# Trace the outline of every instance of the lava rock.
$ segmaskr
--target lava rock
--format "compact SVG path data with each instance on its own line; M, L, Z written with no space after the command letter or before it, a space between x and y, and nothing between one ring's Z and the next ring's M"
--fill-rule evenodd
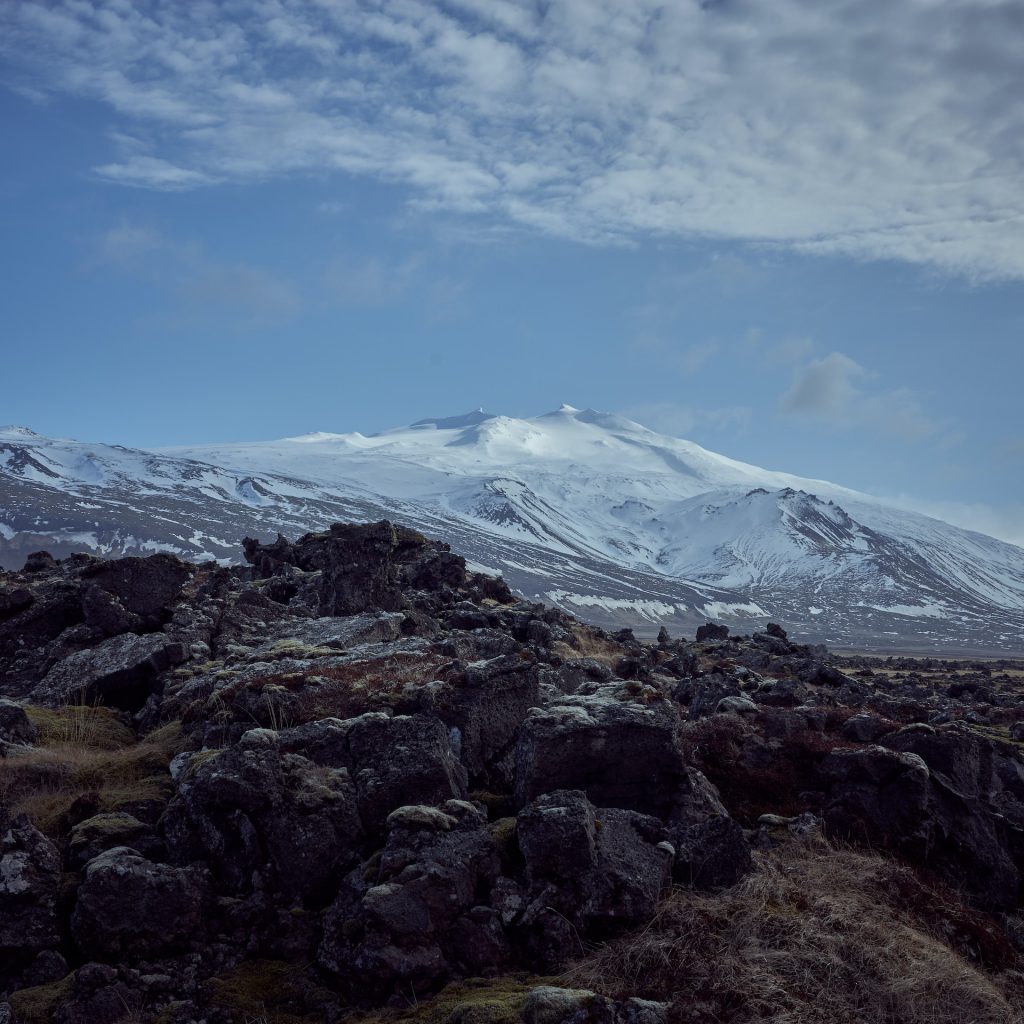
M702 889L710 889L731 886L740 880L752 867L751 849L742 828L730 817L718 815L693 824L678 826L670 831L670 839L676 850L673 873L678 883Z
M287 898L301 900L315 897L354 862L363 835L357 807L356 787L347 768L321 766L302 756L282 751L276 734L266 729L247 732L236 746L210 756L199 755L180 777L177 793L168 806L163 823L169 854L179 864L201 859L209 863L219 884L231 892L249 891L267 884L276 884Z
M722 624L715 624L710 622L697 628L696 635L696 641L701 642L719 640L726 640L729 635L729 627Z
M499 871L498 853L485 826L486 816L466 801L449 800L440 807L412 806L398 808L388 817L388 839L373 873L364 868L362 885L350 880L324 916L324 935L318 955L319 965L340 980L378 994L421 989L458 973L476 974L504 966L510 954L496 913L477 901L477 894L493 886Z
M111 705L134 711L142 707L152 692L160 672L185 660L187 654L182 644L171 641L163 634L124 634L109 639L90 649L71 654L53 667L32 692L29 699L33 703L51 707L71 703L77 700L100 700Z
M151 862L130 847L116 847L103 853L87 865L71 919L71 935L85 956L101 960L161 956L186 949L205 932L210 889L206 870L196 866L181 868Z
M0 740L22 744L30 744L35 742L37 737L37 731L22 706L16 702L0 697Z
M41 951L57 947L59 940L57 901L61 878L61 859L58 849L33 826L24 814L10 820L5 808L0 804L0 955L0 986L10 975L23 967Z
M560 789L582 789L596 805L636 810L666 819L690 791L692 784L678 738L679 715L671 701L638 687L639 699L630 699L629 691L610 683L590 693L563 697L553 706L531 709L522 726L516 752L516 799L522 806L540 794Z

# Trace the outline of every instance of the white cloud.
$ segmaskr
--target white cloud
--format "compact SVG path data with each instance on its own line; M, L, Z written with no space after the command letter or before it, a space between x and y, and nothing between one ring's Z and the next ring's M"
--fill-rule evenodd
M115 183L166 191L179 191L214 183L216 179L204 173L177 166L157 157L139 155L117 163L96 166L95 171L98 176Z
M136 269L138 263L163 245L163 241L158 232L149 227L125 222L102 233L97 241L91 259L87 262L91 265L109 265L124 270Z
M789 412L809 414L831 419L838 419L848 416L861 395L857 384L868 375L862 366L841 353L833 352L827 356L804 365L796 372L791 386L782 399L782 408Z
M826 356L801 365L795 370L791 385L781 399L781 407L785 412L813 417L840 427L864 428L907 441L917 441L934 437L947 425L927 414L919 396L909 388L878 390L872 387L874 375L849 357L839 352L833 352Z
M134 5L118 0L28 0L0 6L0 53L12 88L87 97L107 104L120 130L145 137L149 149L106 162L96 172L110 182L163 189L195 188L221 181L261 181L280 175L345 171L407 185L422 205L591 242L650 236L741 240L817 253L909 262L977 278L1024 278L1024 61L1024 20L1018 0L773 1L633 0L574 0L542 6L525 0L346 0L240 0L236 3Z

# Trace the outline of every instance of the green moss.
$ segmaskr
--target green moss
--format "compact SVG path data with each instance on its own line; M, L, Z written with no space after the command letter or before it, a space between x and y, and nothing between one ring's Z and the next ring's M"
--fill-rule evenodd
M281 961L258 960L245 962L206 983L207 997L210 1006L237 1016L238 1021L263 1018L276 1024L320 1024L324 1018L324 1007L331 1003L336 1003L337 997L327 990L317 985L302 966Z
M528 994L537 986L552 983L550 979L521 976L511 976L492 979L472 979L448 986L432 999L420 1001L408 1009L379 1011L375 1014L354 1018L352 1024L444 1024L519 1024L522 1006Z
M75 827L71 842L71 846L94 839L99 839L105 837L125 835L146 831L146 826L132 815L122 812L107 812L98 814L82 822Z
M490 820L494 821L515 813L514 803L510 795L495 793L484 790L474 790L469 795L469 800L482 804L486 809Z
M264 660L268 659L279 660L287 658L302 660L335 656L339 653L338 649L324 646L309 646L292 639L284 639L274 643L269 652L254 656L254 660Z
M73 985L73 975L70 974L60 981L21 990L10 995L8 999L18 1024L49 1024L54 1018L57 1009L71 997Z
M502 867L503 873L512 874L516 869L521 858L516 836L516 828L517 820L513 817L506 817L492 823L488 827L491 838L498 852Z

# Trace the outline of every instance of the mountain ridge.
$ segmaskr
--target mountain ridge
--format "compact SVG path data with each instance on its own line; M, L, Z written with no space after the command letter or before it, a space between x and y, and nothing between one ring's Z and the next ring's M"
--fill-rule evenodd
M772 616L832 645L1018 651L1024 631L1024 548L942 522L845 487L740 462L682 439L666 437L621 416L566 405L542 416L522 420L477 410L458 416L429 418L371 435L320 432L274 441L191 445L147 450L46 438L20 427L0 429L0 563L14 565L32 546L115 554L162 549L192 558L231 558L242 535L300 534L338 519L402 518L433 536L458 544L475 563L502 572L517 590L608 625L632 625L648 633L662 623L685 629L709 617L743 626Z

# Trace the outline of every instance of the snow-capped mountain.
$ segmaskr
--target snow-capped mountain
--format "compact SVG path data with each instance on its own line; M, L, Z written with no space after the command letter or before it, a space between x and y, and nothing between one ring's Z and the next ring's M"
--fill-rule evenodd
M502 573L516 589L606 624L688 629L710 617L747 629L774 617L803 636L846 646L1018 651L1024 646L1024 549L889 505L841 486L754 467L654 432L623 417L565 406L541 417L517 419L483 413L429 420L373 435L316 433L277 441L206 445L149 451L44 438L23 428L0 429L0 563L16 566L30 549L87 550L108 554L165 549L193 558L236 558L242 536L303 533L337 519L393 518L447 540L479 566Z

